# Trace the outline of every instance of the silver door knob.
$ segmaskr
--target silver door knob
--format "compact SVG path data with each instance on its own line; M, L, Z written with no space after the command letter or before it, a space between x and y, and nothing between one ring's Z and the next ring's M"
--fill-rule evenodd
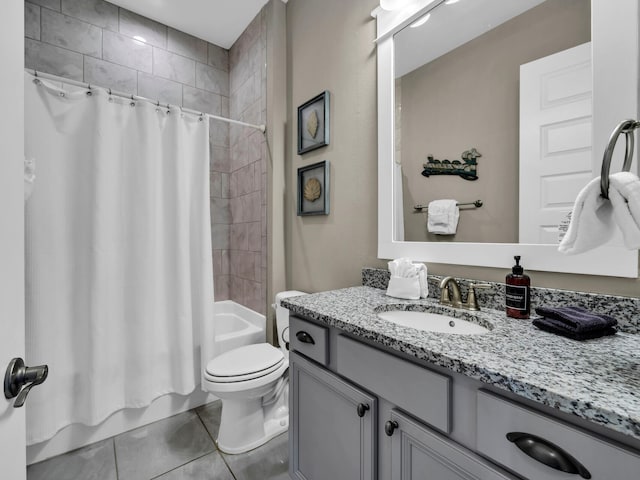
M48 375L48 365L43 365L32 367L26 367L22 358L13 358L7 368L4 379L4 394L7 399L16 398L14 404L14 408L18 408L24 405L26 398L32 387L40 384L44 382Z

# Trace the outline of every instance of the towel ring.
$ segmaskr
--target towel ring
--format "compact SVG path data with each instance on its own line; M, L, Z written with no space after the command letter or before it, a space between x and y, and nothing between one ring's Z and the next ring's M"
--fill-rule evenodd
M609 181L609 174L612 157L618 138L621 133L625 133L625 158L622 170L626 172L630 171L633 158L634 148L634 130L640 127L640 122L633 120L624 120L616 126L609 139L603 158L600 181L601 193L602 198L608 199Z

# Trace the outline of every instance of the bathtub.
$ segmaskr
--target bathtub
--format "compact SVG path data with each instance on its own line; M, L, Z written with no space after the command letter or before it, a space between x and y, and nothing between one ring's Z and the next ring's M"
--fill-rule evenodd
M230 300L214 302L214 325L215 332L214 355L218 355L241 346L258 343L262 343L266 341L266 320L265 316Z

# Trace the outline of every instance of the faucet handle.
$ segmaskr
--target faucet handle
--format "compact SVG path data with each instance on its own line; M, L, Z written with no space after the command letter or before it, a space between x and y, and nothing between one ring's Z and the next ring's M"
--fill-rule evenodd
M467 297L467 301L464 307L469 310L476 311L480 310L477 300L475 290L479 288L484 289L492 287L492 285L487 283L480 283L476 284L471 282L469 285L469 289Z

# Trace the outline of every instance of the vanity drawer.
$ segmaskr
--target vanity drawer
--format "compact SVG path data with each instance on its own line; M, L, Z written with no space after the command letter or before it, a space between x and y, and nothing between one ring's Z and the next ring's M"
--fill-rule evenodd
M451 378L434 372L425 368L339 334L337 341L337 372L381 397L443 432L447 433L451 432L450 407Z
M327 365L329 357L328 352L329 345L328 336L328 328L306 321L294 316L290 317L290 345L291 349L323 365Z
M501 464L527 479L548 480L592 478L594 480L638 480L640 473L640 455L610 443L551 417L518 405L487 392L479 390L477 398L477 450L484 455ZM526 449L527 443L537 449L549 454L559 448L582 465L592 476L566 473L548 466L524 453L513 441L518 441L517 433L534 435L537 439L520 435L519 444ZM545 445L540 443L540 439L549 443ZM511 433L512 442L506 437Z

